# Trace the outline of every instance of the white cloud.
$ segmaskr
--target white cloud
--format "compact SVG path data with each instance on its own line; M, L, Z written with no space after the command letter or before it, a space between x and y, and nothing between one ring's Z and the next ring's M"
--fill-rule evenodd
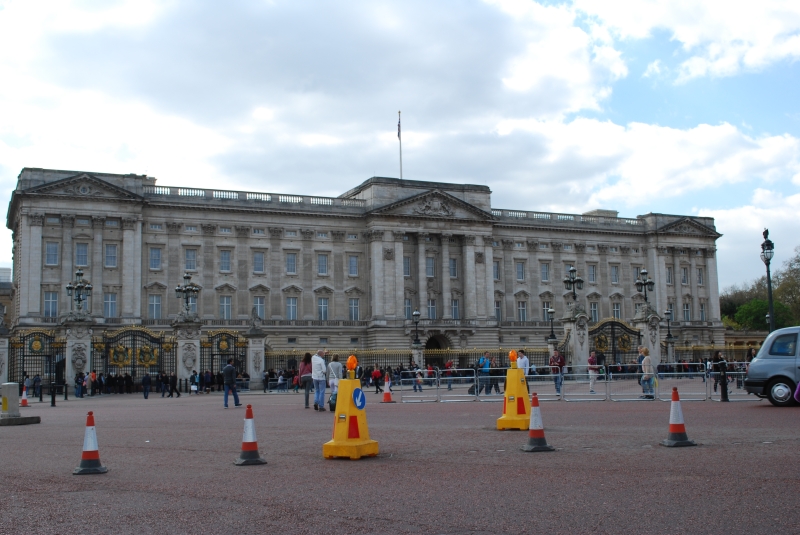
M643 78L658 77L662 72L662 65L661 60L658 59L648 64L646 69L642 76Z

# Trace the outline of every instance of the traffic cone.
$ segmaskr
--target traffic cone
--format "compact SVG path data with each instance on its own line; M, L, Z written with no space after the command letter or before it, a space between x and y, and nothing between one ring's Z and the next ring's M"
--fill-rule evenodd
M20 400L20 407L29 407L27 395L27 387L23 386L22 396Z
M388 371L385 376L385 383L384 388L383 399L381 403L396 403L392 398L392 394L390 388L391 383L391 379Z
M253 417L252 405L248 404L246 408L242 445L242 450L239 458L233 463L238 466L267 464L267 462L264 458L260 457L258 449L256 434Z
M524 451L529 452L554 451L555 448L547 444L544 433L539 402L537 394L533 392L531 400L531 413L529 429L529 438L527 443L520 448Z
M87 420L82 455L80 465L73 471L73 475L100 474L106 473L108 469L101 465L98 448L93 412L89 411L87 416Z
M346 457L354 460L367 456L371 457L379 454L379 442L370 439L365 407L367 398L362 390L360 380L354 378L354 370L357 364L355 357L351 355L348 359L348 379L343 379L339 382L337 403L331 440L323 445L323 457L327 459L339 457Z
M516 361L516 353L512 359L511 366L507 371L503 408L503 415L497 419L496 426L498 430L514 429L519 430L526 430L530 421L530 405L524 372L521 368L517 368Z
M697 444L693 441L689 440L685 428L683 416L677 387L673 387L672 392L672 398L670 412L669 433L667 439L661 442L662 446L673 447L696 446Z

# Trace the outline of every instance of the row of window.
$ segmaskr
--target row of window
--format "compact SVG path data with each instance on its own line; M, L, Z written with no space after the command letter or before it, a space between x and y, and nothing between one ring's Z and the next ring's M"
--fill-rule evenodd
M526 262L522 261L515 261L515 268L516 280L523 281L526 279ZM588 283L593 283L597 282L598 276L598 266L590 263L587 267L586 279ZM542 282L549 282L551 277L550 263L544 262L540 264L540 277ZM611 264L609 273L610 283L615 284L620 283L620 266ZM495 280L500 280L501 270L501 261L493 261L493 275ZM689 267L681 267L681 284L689 284ZM667 267L666 272L666 284L673 284L673 267ZM697 282L700 286L704 284L704 268L697 268ZM639 278L642 268L638 266L632 266L632 273L633 281ZM564 273L567 273L574 265L566 263Z

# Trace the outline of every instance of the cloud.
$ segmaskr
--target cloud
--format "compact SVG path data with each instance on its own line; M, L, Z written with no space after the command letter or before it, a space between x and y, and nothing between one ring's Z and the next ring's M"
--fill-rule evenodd
M661 60L658 59L648 64L646 69L642 76L642 77L646 78L657 77L662 73L662 65Z

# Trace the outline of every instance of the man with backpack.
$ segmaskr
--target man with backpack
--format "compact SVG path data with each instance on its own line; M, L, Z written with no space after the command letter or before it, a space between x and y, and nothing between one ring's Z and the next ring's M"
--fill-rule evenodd
M491 361L490 354L487 350L482 357L481 356L477 363L477 368L479 379L479 385L477 395L481 395L481 391L485 390L486 395L490 394L491 387L490 372L490 363Z
M222 370L224 393L224 408L228 409L228 400L229 392L233 392L234 403L236 407L241 406L236 388L236 368L232 365L233 359L227 359L227 365Z

